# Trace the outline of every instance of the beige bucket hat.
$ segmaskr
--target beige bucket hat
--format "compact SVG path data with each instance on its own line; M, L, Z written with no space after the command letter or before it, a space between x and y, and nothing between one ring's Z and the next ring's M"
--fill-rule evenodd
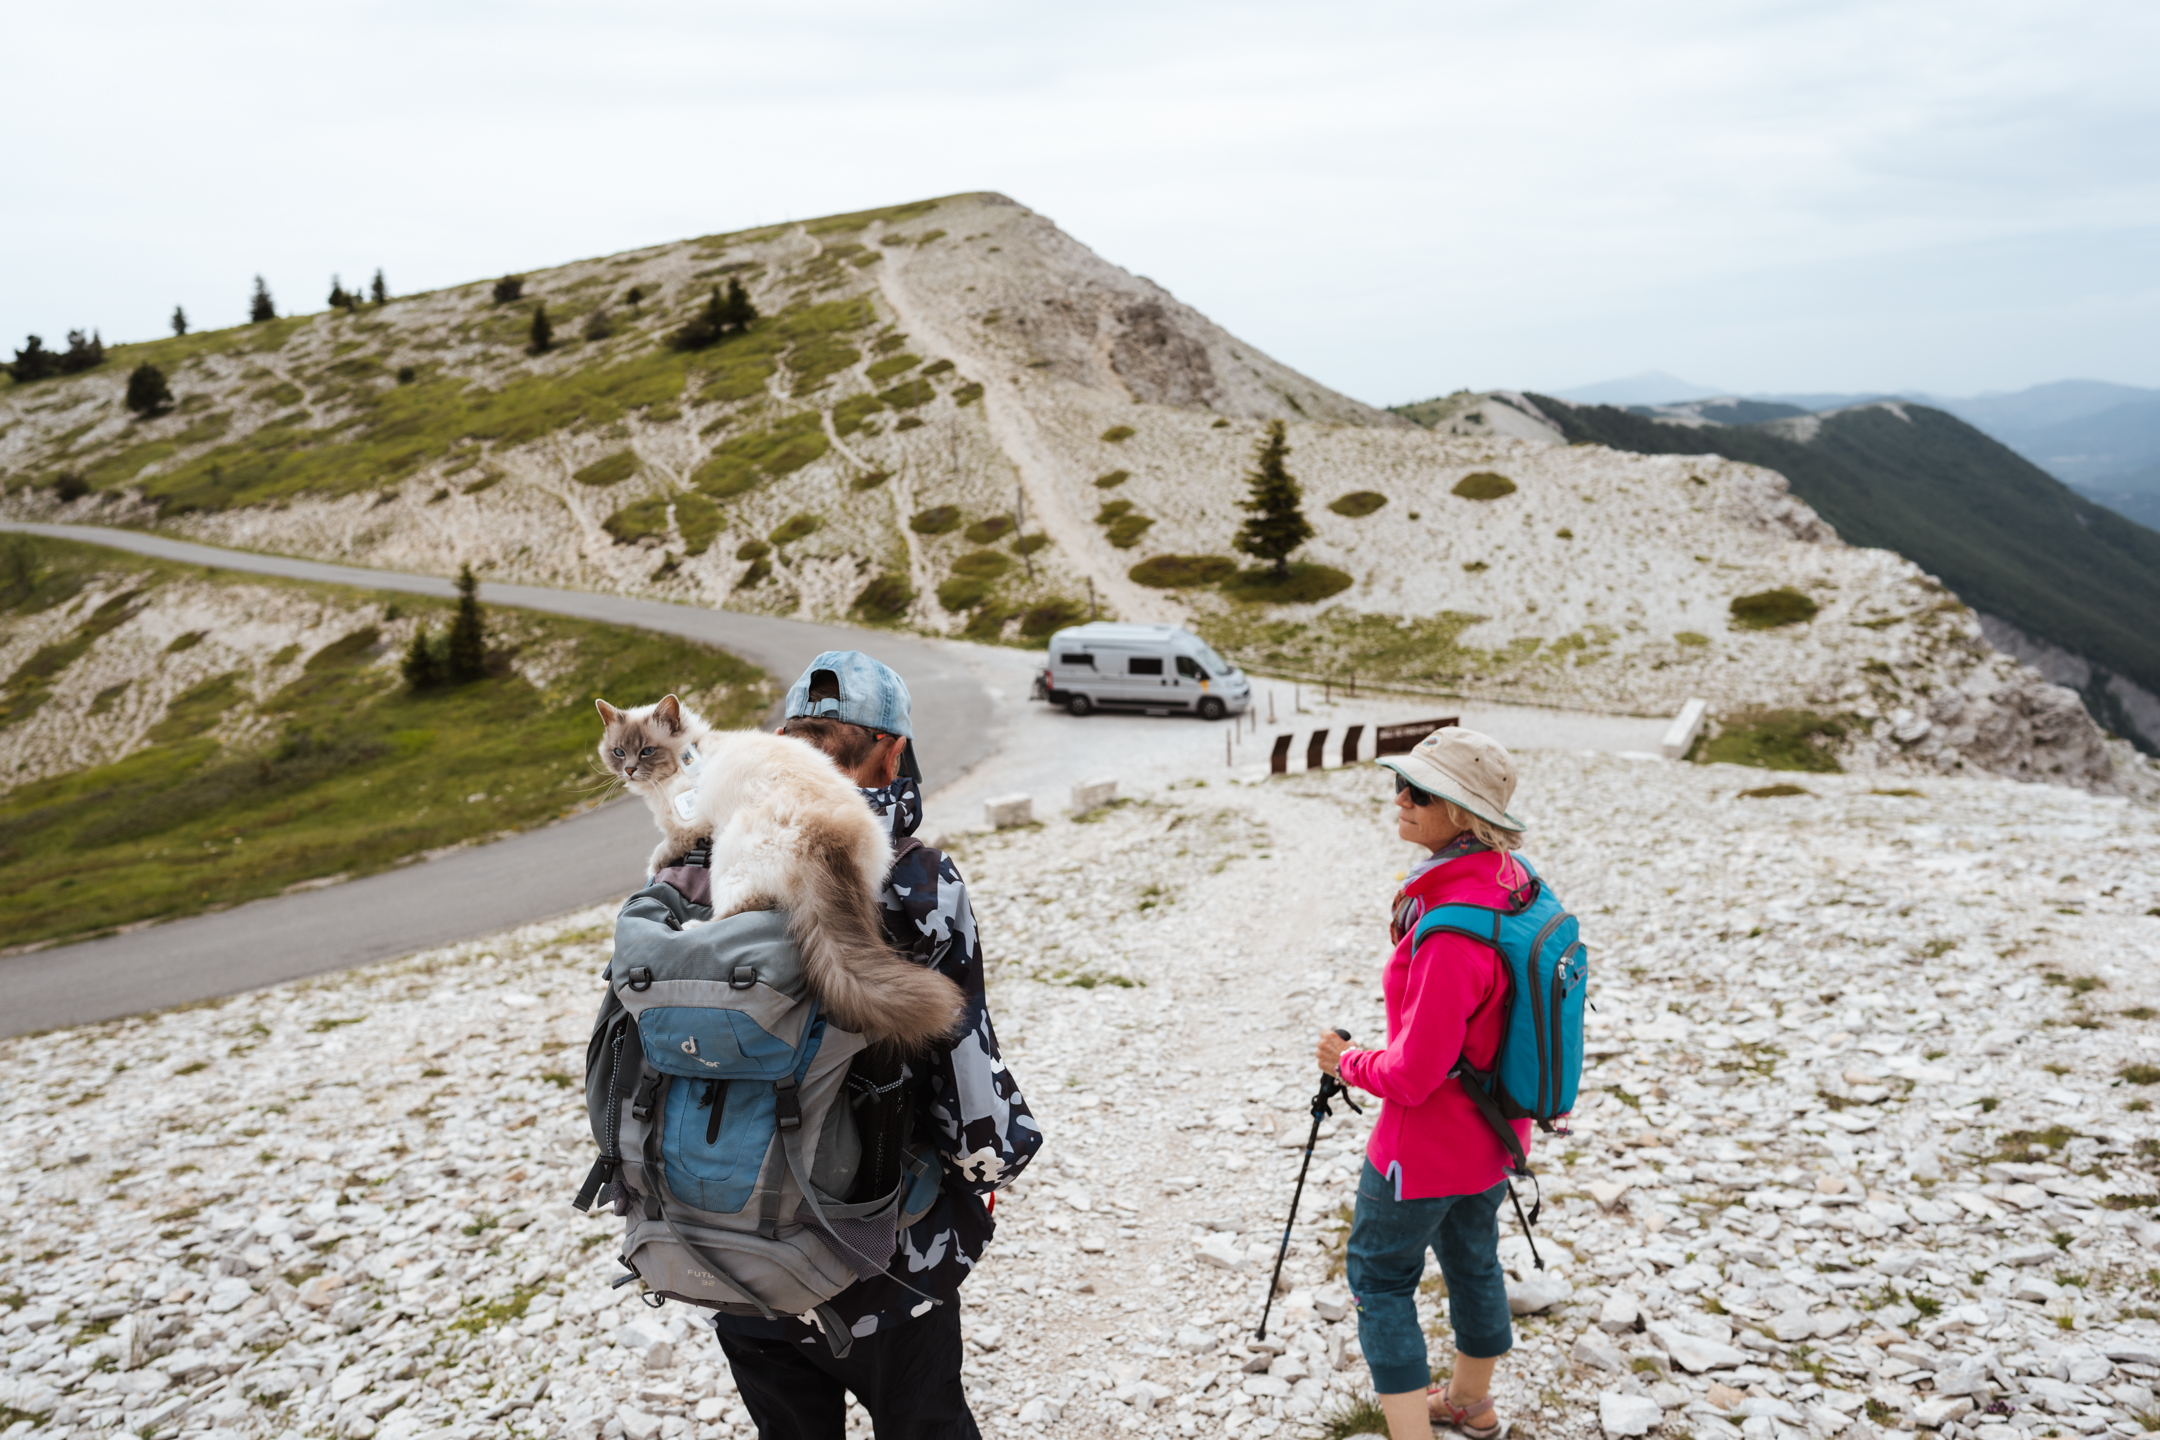
M1408 754L1380 758L1377 763L1397 773L1418 789L1447 800L1473 815L1505 830L1521 834L1527 826L1506 811L1516 789L1517 770L1507 750L1486 734L1451 725L1437 730L1418 743Z

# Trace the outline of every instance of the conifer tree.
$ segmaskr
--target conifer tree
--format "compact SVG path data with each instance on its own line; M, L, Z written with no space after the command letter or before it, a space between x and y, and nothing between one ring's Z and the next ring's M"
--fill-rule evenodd
M251 323L261 323L276 319L276 314L271 294L263 277L258 274L255 278L249 316Z
M68 336L69 348L59 359L58 367L63 374L80 373L103 363L105 356L100 335L95 330L88 338L81 331L71 331Z
M728 327L737 332L745 331L758 317L758 313L739 277L730 276L726 297L722 307L724 321Z
M459 594L458 611L449 628L444 655L444 669L449 683L460 684L483 678L485 671L486 633L484 619L477 596L478 582L468 563L462 566L457 583Z
M641 286L631 286L625 294L625 301L630 305L634 312L639 312L641 302L644 297L644 292Z
M328 298L328 304L331 309L349 308L351 298L342 286L340 278L334 274L332 285Z
M1283 421L1271 421L1258 451L1255 470L1248 475L1249 498L1239 504L1252 517L1241 525L1232 545L1240 552L1270 563L1276 577L1287 577L1289 556L1316 533L1301 512L1302 489L1284 466L1288 452Z
M499 304L512 303L522 297L523 277L516 275L507 275L495 282L492 293L494 301Z
M183 307L176 304L170 323L175 336L185 336L188 332L188 320Z
M544 303L536 304L530 331L530 348L533 354L546 353L552 346L552 325L547 316Z
M146 363L139 366L131 373L125 397L126 407L137 414L147 416L162 412L173 405L174 398L163 371L153 364Z
M401 673L407 684L414 692L434 688L442 683L442 667L428 626L424 622L416 628L401 663Z
M25 345L16 349L14 361L6 367L17 384L28 383L48 377L58 371L59 356L45 349L40 335L28 335Z
M390 297L382 268L378 268L374 275L371 287L371 296L373 303L379 306L385 305Z

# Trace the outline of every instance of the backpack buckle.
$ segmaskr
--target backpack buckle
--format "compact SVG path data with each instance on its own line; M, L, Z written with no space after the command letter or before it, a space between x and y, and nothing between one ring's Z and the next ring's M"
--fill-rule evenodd
M653 983L653 974L650 968L645 966L638 966L629 971L627 978L629 988L634 991L641 992L649 989Z
M757 982L756 970L746 962L735 966L731 972L728 983L732 989L740 990L752 988Z
M660 1080L657 1074L647 1074L642 1079L631 1104L633 1118L641 1122L650 1120L657 1097Z
M801 1129L801 1112L799 1102L797 1081L791 1076L784 1076L774 1082L777 1128L783 1132L792 1132Z

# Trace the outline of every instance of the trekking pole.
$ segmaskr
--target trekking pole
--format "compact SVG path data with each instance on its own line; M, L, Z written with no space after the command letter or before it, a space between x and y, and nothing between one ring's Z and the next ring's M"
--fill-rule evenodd
M1293 1196L1289 1217L1286 1223L1255 1339L1265 1341L1267 1323L1274 1295L1277 1289L1321 1122L1332 1114L1330 1100L1339 1094L1353 1111L1362 1114L1362 1109L1349 1096L1347 1087L1336 1077L1323 1072L1318 1089L1311 1103L1312 1124ZM1346 1042L1351 1038L1347 1030L1336 1028L1335 1033Z

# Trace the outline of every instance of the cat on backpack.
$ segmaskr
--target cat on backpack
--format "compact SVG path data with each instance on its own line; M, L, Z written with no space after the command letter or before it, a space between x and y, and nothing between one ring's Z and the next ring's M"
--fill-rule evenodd
M962 993L951 980L900 955L885 941L876 896L892 860L889 836L856 787L823 752L801 741L756 730L719 732L671 694L655 704L624 710L596 701L604 726L598 752L609 771L647 802L664 837L646 866L652 874L709 838L713 920L752 910L785 910L809 985L834 1023L870 1038L913 1046L949 1035L962 1019Z

